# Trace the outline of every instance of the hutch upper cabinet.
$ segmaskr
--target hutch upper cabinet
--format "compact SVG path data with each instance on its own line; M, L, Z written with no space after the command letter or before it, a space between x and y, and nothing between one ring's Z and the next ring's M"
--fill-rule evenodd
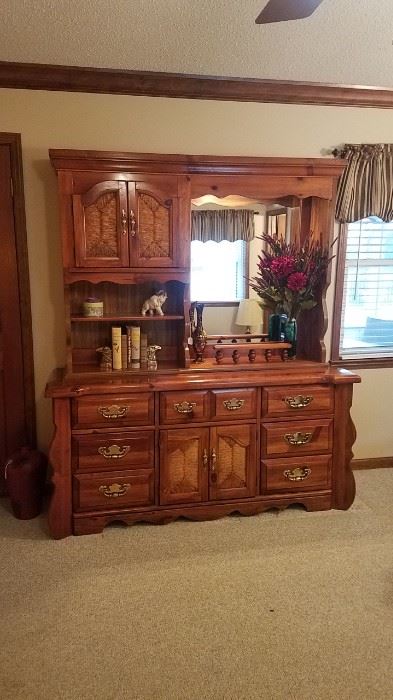
M69 193L65 201L64 215L68 218L67 228L69 237L64 262L67 268L107 269L149 268L183 268L187 264L189 251L182 243L188 230L187 220L191 202L181 195L182 183L180 177L149 174L98 172L68 172L60 174L64 198Z

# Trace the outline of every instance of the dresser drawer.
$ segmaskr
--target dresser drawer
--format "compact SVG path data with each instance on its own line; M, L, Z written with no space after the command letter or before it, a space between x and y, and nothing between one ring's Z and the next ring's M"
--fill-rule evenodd
M162 392L160 396L160 422L169 424L182 423L186 423L198 421L204 421L209 419L209 391L196 391Z
M121 471L102 474L74 475L73 482L74 511L103 509L112 510L124 507L139 506L146 506L154 503L154 469L149 469L130 471Z
M303 414L330 413L334 411L334 396L332 386L310 385L304 386L271 387L263 389L262 396L262 413L263 417L299 416Z
M82 397L74 400L73 411L73 415L74 427L95 426L123 426L146 425L153 424L154 420L154 394L150 392L116 396L107 395Z
M261 445L263 457L298 455L301 454L318 454L331 451L332 447L333 425L333 419L322 419L314 421L290 421L267 424L262 425L261 432Z
M287 458L262 460L262 476L261 483L264 485L266 492L279 491L307 491L311 489L329 489L331 484L331 458L328 456L313 456L307 457L305 456L301 458Z
M152 468L154 464L154 431L139 431L134 433L106 433L99 435L78 435L73 437L73 457L74 471L96 472L112 470L142 468Z
M245 418L253 419L256 418L257 408L257 390L254 388L242 388L244 389L226 390L212 390L212 416L213 420L235 420Z

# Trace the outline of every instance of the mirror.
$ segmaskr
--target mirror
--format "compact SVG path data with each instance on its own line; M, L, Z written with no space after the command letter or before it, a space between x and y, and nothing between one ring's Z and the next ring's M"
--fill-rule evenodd
M212 195L206 195L192 201L192 212L231 212L234 218L244 210L250 211L255 235L249 240L218 240L226 234L220 231L221 226L216 226L216 231L212 236L215 240L210 240L208 226L212 216L198 217L198 236L203 240L191 240L191 300L204 302L203 325L208 335L244 333L249 325L252 333L266 332L263 322L263 311L259 311L260 322L256 324L255 305L242 305L243 314L238 316L239 304L244 299L260 299L247 283L247 279L254 277L257 273L257 265L262 243L259 237L264 233L283 236L288 240L296 238L300 230L300 206L284 206L280 203L259 201L242 196L231 195L220 199ZM246 310L248 309L250 324L243 325L247 319ZM235 227L242 227L242 221L237 221ZM249 231L244 233L244 238L250 235ZM248 224L250 217L245 216ZM196 222L194 218L193 229Z

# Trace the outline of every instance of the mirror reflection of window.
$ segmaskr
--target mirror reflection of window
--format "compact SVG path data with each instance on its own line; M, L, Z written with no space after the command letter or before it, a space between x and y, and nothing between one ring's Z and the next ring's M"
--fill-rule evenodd
M192 300L216 302L224 301L229 302L235 302L245 298L246 294L246 277L248 277L247 254L247 243L242 240L231 242L225 240L220 242L210 241L203 242L194 240L191 244L191 285L190 294Z

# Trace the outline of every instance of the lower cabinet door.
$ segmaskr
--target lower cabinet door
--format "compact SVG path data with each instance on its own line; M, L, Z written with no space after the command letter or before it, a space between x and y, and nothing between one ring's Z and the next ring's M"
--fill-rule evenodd
M209 499L214 500L244 498L256 496L256 426L244 424L242 425L228 425L211 428L210 437L209 472Z
M208 500L208 464L209 428L201 428L192 428L161 430L160 435L160 504L163 505L200 502Z

